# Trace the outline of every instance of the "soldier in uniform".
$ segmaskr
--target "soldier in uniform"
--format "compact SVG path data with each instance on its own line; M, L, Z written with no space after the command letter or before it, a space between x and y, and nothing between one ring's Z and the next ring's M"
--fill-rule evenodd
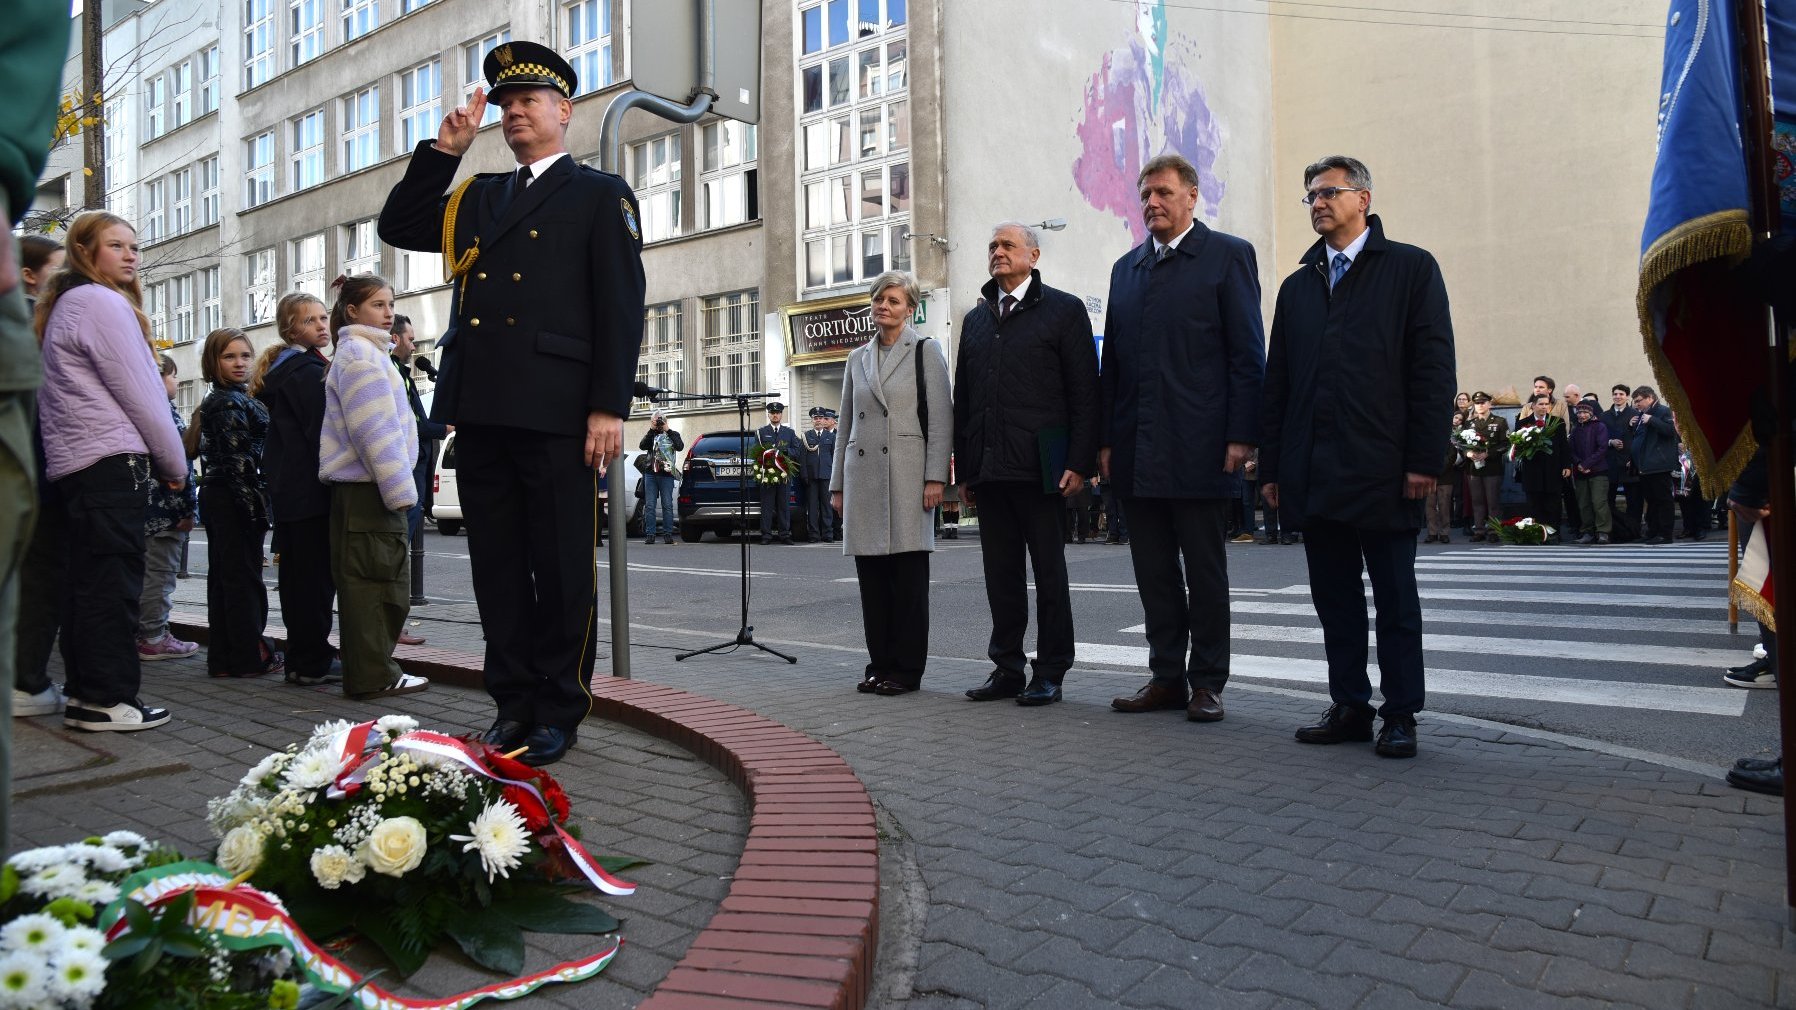
M805 433L807 492L807 514L810 542L832 542L836 539L834 511L829 502L829 483L832 476L836 437L834 432L836 411L826 407L813 407L810 412L814 428Z
M378 220L380 239L399 248L441 252L456 283L450 327L439 343L443 353L431 418L457 427L458 478L469 527L473 583L486 640L485 681L498 717L483 739L501 749L529 748L521 760L536 766L564 756L590 706L589 682L594 667L598 470L621 450L622 419L629 411L643 324L644 288L638 207L624 180L573 162L565 147L577 77L568 63L545 46L515 41L492 50L483 63L489 88L446 116L435 141L420 142ZM503 111L500 129L517 165L512 171L474 176L449 189L480 125L489 94Z
M760 486L760 544L767 545L774 534L782 544L792 545L789 480L778 484L764 484ZM777 401L767 404L768 423L756 430L757 441L762 444L780 447L796 461L802 460L804 447L791 427L782 424L785 405ZM774 524L777 517L777 533Z

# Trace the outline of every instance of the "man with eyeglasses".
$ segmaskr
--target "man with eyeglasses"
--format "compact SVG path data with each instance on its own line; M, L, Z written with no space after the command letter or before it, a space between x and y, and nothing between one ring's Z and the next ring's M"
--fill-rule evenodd
M1672 472L1678 468L1678 444L1680 440L1669 409L1659 402L1655 389L1643 384L1632 391L1632 401L1636 414L1629 422L1632 428L1630 445L1645 505L1644 543L1662 545L1671 544L1674 524L1672 494Z
M1331 706L1317 723L1297 730L1298 741L1323 744L1373 740L1367 609L1361 575L1368 572L1375 597L1383 725L1377 735L1376 754L1393 758L1412 758L1417 752L1416 715L1424 705L1422 617L1415 571L1417 529L1422 525L1422 503L1436 482L1453 397L1455 357L1447 295L1439 266L1427 251L1386 239L1379 217L1370 214L1373 182L1366 166L1354 158L1333 155L1305 168L1305 202L1319 239L1279 289L1270 341L1260 464L1263 496L1289 526L1303 531L1311 593L1324 634ZM1395 411L1371 413L1366 404L1397 404Z

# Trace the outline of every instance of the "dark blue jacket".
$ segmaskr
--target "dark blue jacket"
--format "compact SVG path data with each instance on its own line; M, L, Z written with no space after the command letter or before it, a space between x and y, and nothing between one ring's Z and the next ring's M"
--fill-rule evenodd
M1655 402L1653 406L1641 414L1633 430L1631 441L1632 458L1637 472L1643 475L1670 473L1679 468L1678 453L1679 436L1673 422L1670 409L1662 402Z
M1100 379L1099 446L1110 450L1110 483L1122 497L1227 498L1238 490L1223 468L1228 442L1258 443L1266 341L1260 308L1261 293L1254 250L1248 242L1196 222L1167 260L1156 263L1152 238L1119 259L1111 271Z
M756 440L761 443L780 446L791 457L793 462L802 468L806 450L795 431L782 421L777 429L772 425L761 425L756 432ZM794 473L792 477L802 477L802 473Z
M1406 473L1433 475L1440 473L1440 435L1450 420L1456 359L1444 278L1433 256L1421 248L1387 240L1376 214L1369 219L1370 235L1351 267L1331 293L1327 281L1327 245L1320 239L1303 255L1301 268L1282 283L1277 300L1267 367L1265 421L1259 468L1260 483L1278 483L1281 521L1287 529L1303 529L1307 519L1325 519L1368 531L1397 532L1421 525L1421 502L1404 497ZM1493 474L1501 474L1503 446L1492 446Z
M804 432L803 441L808 450L800 456L806 463L804 475L809 480L829 481L833 476L833 460L836 443L836 432L832 430L821 430L814 429Z

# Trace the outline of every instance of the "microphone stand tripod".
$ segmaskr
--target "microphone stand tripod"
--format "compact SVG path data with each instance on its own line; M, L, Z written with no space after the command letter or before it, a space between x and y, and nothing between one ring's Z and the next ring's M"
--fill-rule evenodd
M797 658L757 642L753 637L753 626L749 624L750 584L750 541L747 509L748 475L753 463L748 454L748 447L753 444L754 432L749 426L749 405L751 400L765 400L779 394L768 392L734 394L738 417L738 430L744 433L744 441L738 453L738 513L740 592L740 625L734 638L703 648L675 655L675 661L681 661L696 656L733 649L746 645L796 665ZM657 402L712 402L727 398L722 396L680 394L661 392L650 398ZM781 487L778 493L790 493L787 488Z

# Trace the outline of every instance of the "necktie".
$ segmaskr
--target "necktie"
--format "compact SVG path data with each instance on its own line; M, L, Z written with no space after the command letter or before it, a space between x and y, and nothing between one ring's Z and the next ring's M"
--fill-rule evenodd
M1155 264L1164 262L1172 256L1174 252L1174 247L1167 245L1162 245L1156 255Z
M1352 261L1343 253L1336 253L1331 262L1331 268L1329 284L1331 290L1336 285L1348 270Z
M1007 318L1015 308L1017 300L1013 295L1007 294L1002 297L1000 302L999 317L1001 321Z
M518 169L516 173L516 181L514 191L520 193L525 189L533 177L531 166L523 166Z
M532 176L531 168L527 165L519 168L509 181L501 198L495 214L496 219L503 219L515 198L525 189Z

